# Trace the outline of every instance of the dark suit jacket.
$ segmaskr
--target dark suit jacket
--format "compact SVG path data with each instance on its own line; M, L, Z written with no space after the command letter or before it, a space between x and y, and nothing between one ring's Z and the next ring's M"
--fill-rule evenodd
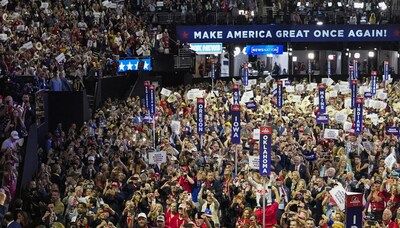
M22 228L22 227L18 222L14 221L9 225L8 224L7 228Z
M307 170L307 168L304 164L300 164L299 170L298 170L300 174L300 177L306 181L306 182L309 181L309 174ZM296 169L295 165L292 165L291 170L291 171L295 171Z

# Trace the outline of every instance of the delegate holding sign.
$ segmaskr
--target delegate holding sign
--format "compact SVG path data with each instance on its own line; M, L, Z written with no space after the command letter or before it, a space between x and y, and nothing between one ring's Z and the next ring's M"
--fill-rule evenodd
M330 42L357 41L361 42L366 41L396 41L400 40L400 25L324 25L322 26L312 25L227 25L217 26L177 26L177 33L178 39L184 42L196 43L203 42L221 42L228 43L251 42Z

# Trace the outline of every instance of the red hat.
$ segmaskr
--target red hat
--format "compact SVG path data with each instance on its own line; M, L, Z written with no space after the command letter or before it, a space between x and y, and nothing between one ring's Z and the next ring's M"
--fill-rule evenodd
M284 177L283 176L279 176L276 180L277 181L284 181Z

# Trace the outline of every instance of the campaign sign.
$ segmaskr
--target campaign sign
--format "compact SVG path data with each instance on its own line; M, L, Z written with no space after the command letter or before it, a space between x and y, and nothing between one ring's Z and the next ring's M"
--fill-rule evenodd
M386 82L389 78L388 79L389 71L389 62L388 61L384 61L384 79Z
M197 98L197 133L200 135L205 134L205 103L204 98Z
M244 86L248 86L248 84L249 70L247 64L245 64L245 65L242 69L242 85Z
M349 42L353 41L358 42L369 41L373 42L392 41L400 40L399 25L325 25L321 26L317 25L280 25L260 24L258 25L222 25L184 26L177 26L177 39L185 43L210 43L214 42L225 43L264 43L309 42Z
M329 124L329 116L326 114L320 114L322 115L318 115L316 118L317 125L318 124L320 125L325 124L325 125Z
M240 100L240 95L239 86L238 84L234 84L233 87L233 104L239 104Z
M362 223L363 201L363 194L361 193L355 193L347 192L345 198L346 224L346 228L360 228L362 227Z
M146 110L149 110L150 105L149 104L149 91L150 81L144 81L145 95L145 104Z
M240 123L240 105L236 104L235 104L231 106L232 119L232 123L231 140L232 144L240 144L240 132L241 128Z
M325 86L322 82L321 85L320 83L318 87L319 95L318 93L319 101L319 110L320 114L325 114L326 112L326 96L325 98L326 91Z
M354 131L356 135L358 135L362 132L363 128L363 105L364 101L362 97L358 97L356 100L355 113L355 127Z
M153 85L149 85L149 103L150 115L153 116L154 116L156 108L155 91L155 86Z
M358 83L357 79L353 79L352 81L351 79L351 108L354 109L356 105L357 93L357 81Z
M364 94L364 98L368 99L371 98L373 97L371 96L373 96L371 92L365 92Z
M376 71L372 71L371 74L371 93L372 95L376 95L377 87L377 73Z
M353 66L354 74L353 72L354 78L354 79L358 79L358 61L357 60L353 60Z
M271 172L271 154L272 134L272 128L270 127L260 127L260 138L259 142L260 148L260 164L259 169L260 175L265 176L269 176Z
M386 133L391 135L400 136L400 131L398 127L386 127Z
M253 101L249 101L251 102L247 102L246 105L247 108L254 111L257 109L257 106L255 102Z
M283 87L282 82L283 81L279 80L277 82L277 94L276 92L277 98L277 108L281 109L283 106Z

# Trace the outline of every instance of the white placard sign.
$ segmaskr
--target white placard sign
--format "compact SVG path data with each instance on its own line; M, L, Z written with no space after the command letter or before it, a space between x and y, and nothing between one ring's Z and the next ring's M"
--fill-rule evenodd
M161 95L163 95L167 97L171 95L172 91L165 88L162 88L161 93Z
M344 123L347 119L347 115L348 116L346 113L342 112L337 112L335 116L335 118L336 122L340 123Z
M148 153L149 159L149 164L159 164L157 165L161 164L166 163L166 152L164 151L160 151L158 152L152 152Z
M64 53L59 54L56 58L55 58L58 63L60 63L66 60Z
M255 140L259 140L260 136L260 129L256 128L258 129L254 129L253 132L253 139Z
M180 121L176 121L175 120L171 121L171 126L170 124L172 132L176 134L177 135L181 134L180 133L181 124Z
M324 134L324 138L327 139L337 139L339 135L339 130L335 129L325 129Z
M248 156L249 164L249 168L252 169L258 170L259 168L259 156Z
M390 155L385 158L384 162L386 167L390 169L391 169L396 162L396 157L394 153L391 153Z
M286 92L290 93L294 93L295 91L295 90L294 86L286 86Z
M340 210L344 210L345 208L346 190L342 187L344 186L339 185L330 190L329 192L332 197L338 206Z

